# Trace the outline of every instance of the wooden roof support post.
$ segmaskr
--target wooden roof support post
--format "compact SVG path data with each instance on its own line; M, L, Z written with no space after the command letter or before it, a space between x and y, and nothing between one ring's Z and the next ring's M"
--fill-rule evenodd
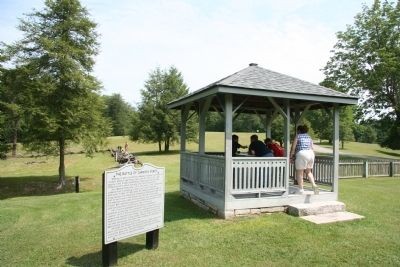
M288 195L289 193L289 178L290 172L289 174L290 166L290 104L289 100L286 100L285 105L285 111L287 115L282 117L284 117L284 148L286 160L286 165L285 178L286 184L285 186L286 190L284 194L284 195Z
M208 97L205 101L202 102L200 106L199 123L199 152L200 154L204 154L205 152L205 127L206 127L205 123L206 115L210 107L212 99L212 97Z
M266 112L265 124L266 126L266 138L272 138L271 135L272 124L273 120L277 117L278 113L278 111L273 111L269 110L267 111Z
M186 122L187 122L189 118L188 113L189 115L190 105L191 104L186 104L182 110L181 108L181 120L180 139L180 151L182 152L186 151Z
M232 199L231 192L233 175L232 154L232 130L233 132L232 121L233 117L232 96L231 94L226 94L225 97L225 188L224 193L225 191L224 202L224 217L226 218L234 216L233 211L230 207L231 197Z
M332 190L335 194L337 200L338 196L338 191L339 171L339 109L340 109L338 105L336 103L333 108L333 124L334 128L333 137L333 186Z

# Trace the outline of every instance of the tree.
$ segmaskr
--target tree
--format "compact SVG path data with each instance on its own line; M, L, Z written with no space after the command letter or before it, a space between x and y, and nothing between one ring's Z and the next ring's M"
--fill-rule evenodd
M353 111L352 107L348 106L341 108L339 115L340 116L339 121L339 138L342 144L342 149L344 149L344 145L346 141L354 141L353 125L355 124L354 121Z
M2 110L4 115L4 125L3 134L5 139L12 144L12 156L15 157L17 152L17 147L18 137L21 130L21 123L27 111L27 107L31 102L32 95L31 94L31 89L34 85L34 81L32 79L28 69L24 67L16 67L18 68L4 69L3 68L0 74L0 110Z
M6 135L4 129L5 131L5 123L4 114L3 114L0 109L0 159L6 159L7 152L10 150L9 146L5 136Z
M371 125L367 124L355 124L353 127L354 137L356 142L371 143L375 143L377 139L377 135L376 131Z
M68 141L82 142L87 152L92 153L108 132L108 125L102 116L104 105L98 94L100 83L90 74L94 64L94 57L98 51L97 34L95 30L96 24L90 20L87 10L82 6L78 0L46 0L44 9L40 11L35 11L22 20L19 28L24 34L23 40L7 48L14 51L15 63L32 69L38 86L32 89L35 96L33 104L29 111L26 143L33 148L48 149L56 146L58 148L53 152L59 154L59 178L60 186L65 185L65 165L64 158Z
M167 70L162 70L158 68L151 72L148 79L145 83L144 87L141 91L142 101L138 109L138 116L135 120L135 124L130 136L134 140L140 140L146 142L158 142L159 151L162 151L162 144L164 144L164 151L169 151L170 144L178 140L178 134L180 127L180 117L178 111L168 109L167 104L172 101L187 94L188 88L184 81L181 73L175 67L171 67ZM190 121L187 125L187 137L189 140L194 138L195 131L193 131L194 125Z
M333 113L329 110L320 109L318 110L309 111L306 115L306 119L311 123L311 128L314 132L317 137L321 140L327 140L331 145L333 134ZM340 110L339 117L339 139L342 144L342 150L346 141L354 141L353 127L354 123L354 110L350 107L345 107Z
M250 132L265 131L265 126L263 121L262 123L262 117L257 115L258 114L251 114L241 113L233 122L233 127L235 131L242 132Z
M328 143L332 143L332 137L333 125L332 116L326 110L322 109L317 109L319 110L314 110L306 112L306 119L310 122L311 128L320 141L324 140L328 140Z
M112 128L112 132L113 136L123 136L128 135L130 130L132 127L132 122L135 110L135 109L126 102L125 102L120 94L114 94L110 96L103 96L106 105L105 114L104 112L105 117L111 121Z
M386 139L380 144L395 149L400 148L400 33L400 0L396 4L385 1L376 0L371 7L364 5L362 12L356 15L354 25L348 25L346 31L337 33L338 40L333 49L333 54L324 69L328 81L335 83L339 90L360 96L362 100L361 106L365 118L389 119L393 122Z
M223 116L217 112L208 112L206 116L206 131L217 132L223 132L225 128L225 120Z

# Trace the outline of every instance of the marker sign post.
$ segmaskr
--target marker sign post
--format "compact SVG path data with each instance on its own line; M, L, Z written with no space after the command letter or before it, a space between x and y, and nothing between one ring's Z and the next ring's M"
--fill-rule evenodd
M132 164L126 164L120 168L105 171L103 175L103 214L102 219L103 231L102 253L104 266L117 265L117 241L137 235L146 233L146 248L155 250L158 246L158 239L159 229L163 227L164 223L164 212L165 172L164 168L144 163L141 168L137 168Z

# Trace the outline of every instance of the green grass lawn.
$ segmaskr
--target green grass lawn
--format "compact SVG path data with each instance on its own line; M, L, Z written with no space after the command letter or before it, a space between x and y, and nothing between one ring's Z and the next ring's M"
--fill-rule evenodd
M179 148L175 145L171 153L154 153L158 146L152 144L140 144L129 142L129 149L137 152L141 161L166 167L166 191L165 226L160 233L160 247L154 251L146 250L144 234L118 242L119 266L274 266L311 265L336 266L341 265L354 266L400 266L400 178L345 179L340 181L340 200L346 203L348 210L365 216L365 220L325 225L316 225L282 213L222 220L200 209L179 196L179 154L175 151ZM72 186L61 192L55 190L57 170L57 157L41 157L37 158L23 157L0 162L0 266L101 266L101 173L107 168L116 165L109 153L103 152L89 158L79 153L67 155L67 174L71 177L80 175L82 194L71 193ZM220 134L207 143L207 150L221 151ZM124 145L125 138L110 138L110 146ZM189 149L196 150L195 144L190 144ZM239 136L245 140L248 135Z
M361 143L355 142L345 142L344 148L342 150L341 143L340 144L340 153L342 153L342 155L346 154L350 154L356 157L368 157L387 158L400 159L400 150L392 150L387 148L383 148L381 147L377 144ZM321 146L325 147L330 148L333 147L326 142L322 142Z

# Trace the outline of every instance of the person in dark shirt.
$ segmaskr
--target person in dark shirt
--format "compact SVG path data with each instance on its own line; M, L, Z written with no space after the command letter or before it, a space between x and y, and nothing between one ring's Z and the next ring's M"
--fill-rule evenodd
M250 139L251 141L251 143L249 147L249 155L253 155L257 157L273 157L273 152L267 148L265 144L262 141L258 140L258 136L256 135L252 135Z
M247 148L247 146L243 146L240 144L239 143L239 138L236 134L232 135L232 156L237 156L239 152L238 151L239 148Z

